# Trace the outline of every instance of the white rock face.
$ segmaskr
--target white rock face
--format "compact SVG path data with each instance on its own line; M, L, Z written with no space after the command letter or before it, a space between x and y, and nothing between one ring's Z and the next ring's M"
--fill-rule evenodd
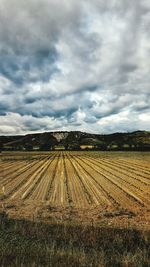
M62 140L66 139L69 133L67 132L55 132L57 133L53 133L53 135L57 140L59 142Z

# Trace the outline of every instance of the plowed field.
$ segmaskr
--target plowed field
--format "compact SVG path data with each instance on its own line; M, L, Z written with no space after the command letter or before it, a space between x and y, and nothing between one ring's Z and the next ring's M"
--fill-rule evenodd
M20 152L4 153L1 155L0 168L0 200L2 208L6 210L10 215L28 217L32 216L44 218L67 219L94 220L103 222L107 220L112 223L117 222L121 223L129 221L138 224L150 224L149 212L150 210L150 168L149 170L150 157L150 153L118 152L75 152L58 151L54 152Z

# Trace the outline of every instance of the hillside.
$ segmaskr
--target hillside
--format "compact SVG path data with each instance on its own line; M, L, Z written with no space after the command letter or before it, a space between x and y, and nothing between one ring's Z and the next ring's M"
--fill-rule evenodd
M150 151L150 131L138 131L130 133L116 133L104 135L97 134L93 134L77 131L68 132L66 131L61 131L59 132L49 132L34 134L29 134L22 136L0 136L0 144L1 150L50 150L59 149L76 150L85 149L90 150L88 149L99 150L139 150Z

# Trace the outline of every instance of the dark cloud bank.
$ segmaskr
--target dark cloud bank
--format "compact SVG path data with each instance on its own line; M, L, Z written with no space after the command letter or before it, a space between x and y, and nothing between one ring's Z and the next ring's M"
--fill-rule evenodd
M35 132L59 130L80 130L89 132L104 133L120 131L131 131L139 129L148 130L150 119L149 101L150 85L150 0L111 0L68 0L0 0L0 128L0 134L21 134L31 132Z

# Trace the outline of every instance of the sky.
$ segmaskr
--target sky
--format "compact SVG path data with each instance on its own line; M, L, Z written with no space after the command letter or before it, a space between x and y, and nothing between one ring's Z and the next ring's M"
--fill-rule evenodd
M51 131L82 131L96 133L129 132L139 130L150 130L150 33L150 0L144 0L18 0L0 0L0 135L12 135Z

